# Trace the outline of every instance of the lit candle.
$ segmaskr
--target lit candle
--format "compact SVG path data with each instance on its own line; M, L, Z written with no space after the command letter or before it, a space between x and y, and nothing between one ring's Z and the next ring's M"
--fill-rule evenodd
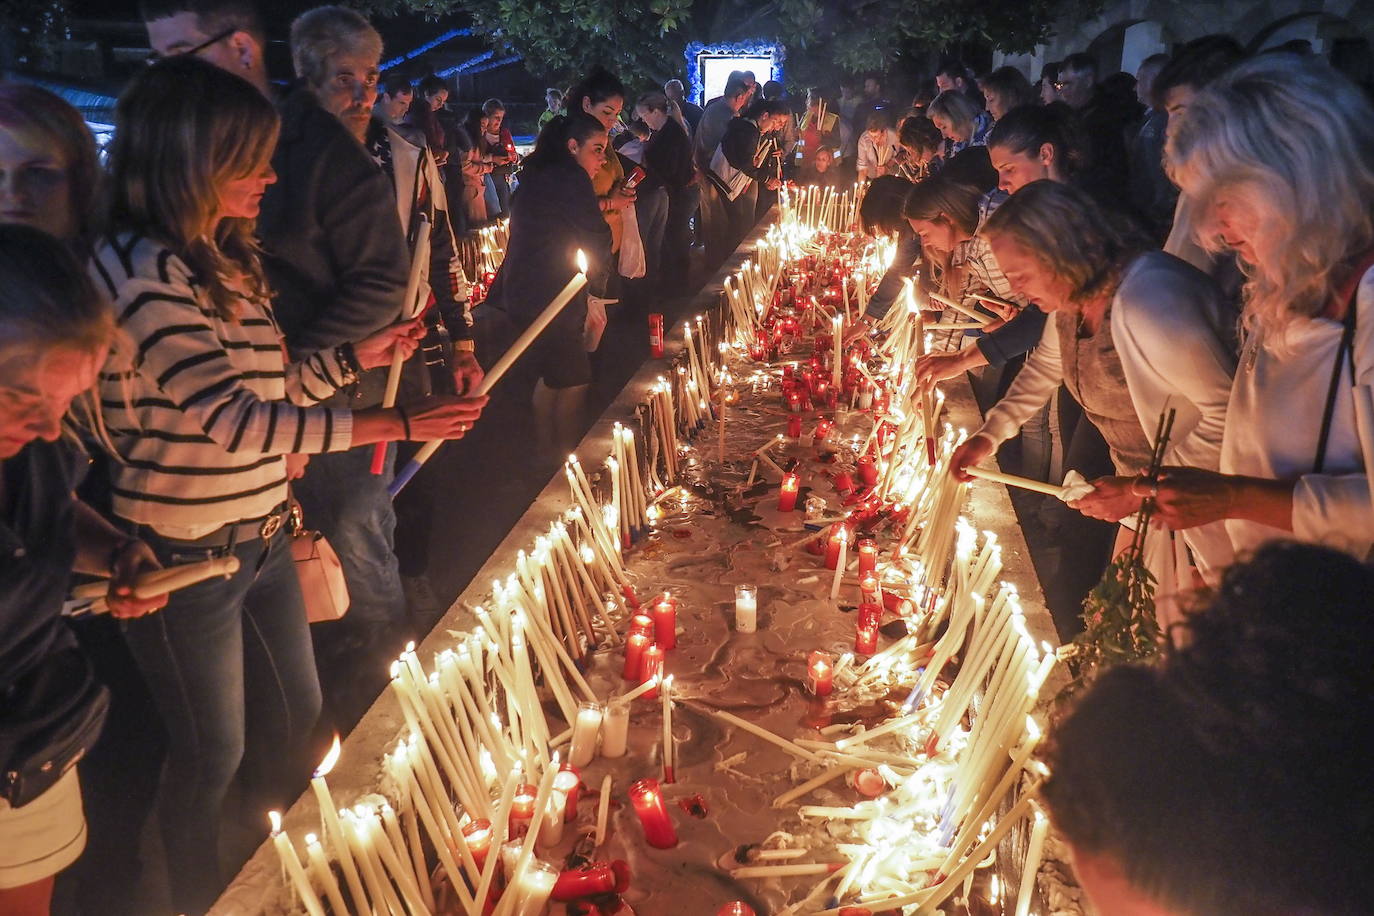
M515 836L523 835L534 815L534 808L537 789L535 785L525 784L518 787L512 800L509 817L510 821L510 835Z
M791 512L795 510L800 486L799 475L794 472L785 475L781 484L778 503L778 512Z
M666 808L659 783L652 779L641 779L631 785L629 792L631 802L643 828L646 841L653 847L663 849L674 847L678 841L676 830Z
M368 899L362 885L361 877L351 854L343 826L338 818L337 810L325 779L337 761L341 750L339 739L336 733L330 750L312 775L311 787L315 795L327 835L344 876L356 912L369 912Z
M866 625L862 623L856 627L855 646L855 655L870 656L875 654L877 650L878 632L878 626L871 624Z
M564 793L567 798L564 818L565 822L573 822L576 818L576 812L581 790L581 777L579 772L569 764L565 763L563 767L554 778L553 791ZM605 720L603 716L603 728Z
M879 600L879 586L878 579L871 572L862 576L859 583L861 596L861 602L865 604L877 604Z
M641 680L644 653L651 643L650 636L640 633L633 633L626 639L625 659L623 674L624 680Z
M469 822L462 827L463 839L479 868L484 868L491 846L493 832L491 822L483 817Z
M576 767L584 767L591 763L596 754L597 740L602 720L603 710L598 703L585 702L580 705L573 728L573 734L569 753L569 763Z
M568 798L566 794L555 789L550 792L544 818L541 823L538 841L539 845L546 848L558 845L562 840L567 808Z
M733 901L724 905L717 911L716 916L756 916L756 911L749 905L741 901Z
M645 689L641 695L649 699L656 699L658 695L658 682L663 673L664 653L658 645L651 645L644 651L641 672L641 689Z
M858 572L861 578L867 574L873 574L876 570L877 548L875 541L870 538L864 538L857 541L858 555Z
M532 861L523 871L516 887L512 889L519 894L516 912L522 916L537 916L544 913L559 874L558 870L548 863L541 861Z
M874 487L878 481L878 473L875 456L865 454L857 459L856 468L860 481L865 487Z
M279 857L290 880L300 897L302 904L311 916L323 916L323 908L302 866L299 858L289 839L281 830L281 814L275 810L268 813L271 829L271 835Z
M825 557L825 567L830 570L835 570L839 568L840 558L849 539L849 530L847 525L843 523L838 523L832 526L830 536L827 542Z
M626 752L630 711L630 704L613 700L607 707L603 718L601 751L602 757L613 758L623 757Z
M819 697L828 696L833 690L833 662L831 654L818 650L810 652L808 663L808 673L812 693Z
M656 645L666 652L676 647L676 602L666 591L662 597L653 607L654 631L654 641Z
M633 615L627 635L632 635L638 633L650 637L654 636L653 627L653 620L649 615L640 613Z
M1031 901L1034 895L1036 881L1048 830L1049 822L1044 813L1036 809L1027 848L1027 852L1016 903L1015 916L1027 916Z
M348 912L339 886L325 857L323 849L316 834L310 833L305 836L306 847L312 873L322 886L333 913L340 914Z
M823 417L817 421L815 436L815 442L822 443L827 441L833 430L834 426L834 421L828 418Z
M735 628L737 632L746 633L754 633L757 629L757 588L752 585L738 585L735 590Z

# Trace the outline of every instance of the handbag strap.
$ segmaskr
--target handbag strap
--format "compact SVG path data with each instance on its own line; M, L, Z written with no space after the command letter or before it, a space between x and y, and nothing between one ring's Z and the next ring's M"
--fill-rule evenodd
M1353 274L1353 280L1345 305L1345 313L1342 320L1343 330L1326 399L1314 463L1313 473L1319 474L1323 473L1342 369L1348 353L1349 367L1352 387L1356 382L1354 343L1358 308L1357 296L1361 278L1374 264L1374 249L1362 257Z

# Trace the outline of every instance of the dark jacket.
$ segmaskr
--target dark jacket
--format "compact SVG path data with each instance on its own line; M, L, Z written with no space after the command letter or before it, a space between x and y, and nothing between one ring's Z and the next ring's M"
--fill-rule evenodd
M664 187L671 193L676 192L691 184L695 176L690 140L681 125L670 116L665 123L663 128L654 135L645 148L644 163L646 170L656 183Z
M678 103L686 122L689 133L695 133L703 115L703 108L685 99Z
M777 177L777 170L775 164L766 160L759 166L756 161L762 137L758 124L751 119L739 117L731 120L727 126L721 144L722 153L731 166L761 183Z
M508 248L484 305L504 312L515 327L524 328L532 323L576 271L575 254L581 248L590 264L587 292L604 299L611 268L611 230L603 217L589 176L570 156L560 156L551 163L527 163L520 173L521 181L513 196ZM581 294L561 314L554 324L580 329L586 313Z
M390 182L357 140L304 89L297 89L281 104L282 128L272 165L279 179L265 192L257 230L265 252L264 266L275 295L273 307L293 358L361 339L399 319L410 264Z

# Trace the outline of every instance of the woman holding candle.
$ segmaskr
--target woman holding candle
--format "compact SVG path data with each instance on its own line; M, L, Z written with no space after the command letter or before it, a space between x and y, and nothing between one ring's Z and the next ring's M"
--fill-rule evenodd
M1040 181L1024 187L990 218L984 232L1013 283L1054 317L1006 395L987 414L983 426L955 452L950 467L964 480L963 468L984 461L1064 384L1107 443L1117 475L1134 475L1149 464L1152 435L1165 408L1179 411L1169 454L1216 466L1234 360L1227 343L1226 315L1217 289L1208 277L1175 257L1150 250L1147 239L1123 233L1086 193L1063 183ZM1129 477L1100 480L1097 492L1077 505L1090 516L1114 522L1133 514L1141 503ZM1210 539L1191 544L1207 567L1226 564L1230 553ZM1064 465L1094 476L1077 440L1067 446Z
M1042 789L1055 829L1068 841L1077 878L1099 912L1227 916L1365 913L1374 897L1374 875L1358 837L1369 835L1374 799L1367 773L1374 762L1374 733L1358 724L1374 720L1374 668L1368 663L1374 628L1368 605L1374 582L1370 568L1332 550L1281 541L1262 548L1251 561L1229 568L1212 604L1187 618L1182 639L1169 643L1156 667L1118 666L1102 673L1050 735L1050 776Z
M0 226L0 386L0 589L0 772L23 772L25 780L6 778L0 791L0 913L47 914L55 875L79 857L87 838L76 768L54 772L50 783L15 739L25 734L24 726L54 711L44 706L43 680L65 670L90 671L60 615L72 570L112 578L106 598L113 614L129 618L156 610L166 599L135 600L129 586L138 575L159 565L147 545L118 531L72 494L87 461L78 444L64 431L69 411L92 385L117 332L107 307L63 243L29 226ZM94 742L104 706L91 707Z
M575 254L582 250L590 263L588 293L578 295L535 340L526 359L534 379L533 405L537 436L544 450L563 455L580 439L583 406L592 377L588 353L604 329L613 235L598 205L594 182L610 155L604 123L586 112L552 118L522 166L520 187L513 196L509 247L487 298L494 315L490 333L508 340L530 325L576 271ZM493 352L504 352L506 346L497 346Z
M1236 251L1247 278L1242 323L1245 339L1227 409L1219 466L1167 470L1159 485L1159 519L1180 530L1222 519L1238 555L1269 540L1289 536L1337 547L1363 559L1374 542L1374 512L1367 475L1374 457L1374 416L1366 388L1374 378L1374 110L1358 88L1320 61L1268 54L1237 67L1193 97L1168 140L1170 170L1185 195L1203 213L1201 239L1209 248L1228 247Z
M102 401L113 512L119 525L147 541L163 565L235 555L241 571L175 593L162 613L125 620L122 630L169 730L169 758L159 805L176 909L195 913L208 907L221 887L217 850L222 799L246 751L255 787L280 805L306 770L303 758L321 704L301 593L286 537L280 535L288 498L286 453L317 453L380 441L460 437L479 414L484 399L433 398L395 409L331 410L311 406L346 383L357 370L389 363L394 346L411 352L419 326L399 324L356 344L286 364L252 233L263 191L274 179L269 160L277 135L278 115L256 88L189 54L147 68L132 80L117 108L117 137L110 149L109 236L97 247L93 269L133 346L110 357L102 374Z

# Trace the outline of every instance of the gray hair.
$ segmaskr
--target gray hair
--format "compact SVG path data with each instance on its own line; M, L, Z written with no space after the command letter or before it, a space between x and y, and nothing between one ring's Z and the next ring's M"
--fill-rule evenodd
M380 58L382 50L382 37L365 17L354 10L338 6L321 6L308 11L295 19L290 30L290 47L295 74L313 86L322 86L329 78L329 61L339 54L363 54Z
M1199 241L1213 250L1224 245L1210 219L1218 199L1249 212L1259 227L1251 243L1255 263L1241 263L1248 279L1243 323L1247 330L1270 336L1276 349L1285 347L1284 334L1294 318L1320 314L1344 279L1350 260L1374 246L1374 108L1355 85L1318 58L1269 53L1239 65L1198 93L1181 116L1168 142L1166 159L1173 179L1206 217L1198 230Z

